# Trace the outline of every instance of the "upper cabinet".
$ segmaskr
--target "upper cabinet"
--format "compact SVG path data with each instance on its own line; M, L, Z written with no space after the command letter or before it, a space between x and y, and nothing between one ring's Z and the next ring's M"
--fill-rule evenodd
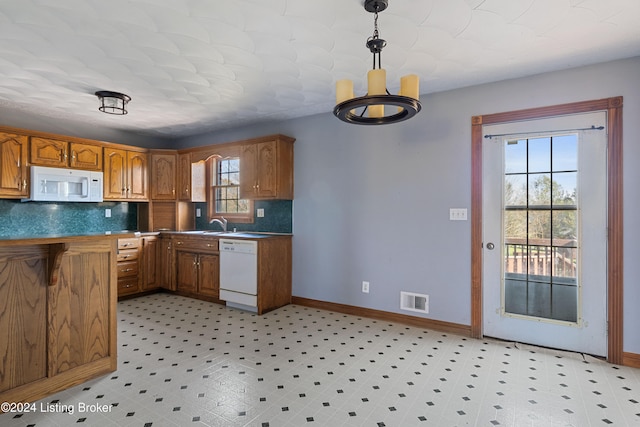
M293 182L293 145L294 139L280 135L276 135L271 139L259 141L252 141L242 146L240 157L241 170L240 185L240 197L248 199L279 199L292 200L294 195Z
M27 169L26 165L27 161L28 137L26 136L0 132L0 197L17 198L29 197L29 191Z
M30 164L35 165L57 167L67 167L80 169L101 171L103 167L102 147L99 145L86 144L77 142L70 142L62 140L44 138L40 137L31 137L30 146Z
M113 200L138 200L143 201L148 200L148 155L144 152L131 151L116 148L104 147L104 199Z
M176 200L176 192L177 156L175 152L157 151L151 151L151 179L152 185L151 200Z
M178 199L181 200L190 201L192 192L191 173L191 153L178 154L178 173L177 177L178 181Z

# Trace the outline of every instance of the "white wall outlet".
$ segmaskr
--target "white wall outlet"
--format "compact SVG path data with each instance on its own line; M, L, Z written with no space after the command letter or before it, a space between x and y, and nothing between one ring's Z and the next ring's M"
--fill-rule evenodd
M106 208L105 211L105 216L106 218L110 218L112 213L110 208Z
M256 212L257 212L257 217L264 217L264 209L262 208L258 208Z
M450 220L454 221L458 220L465 221L467 220L467 209L465 208L450 208Z
M362 284L362 292L365 293L369 293L369 289L370 283L367 281L363 281Z
M200 208L196 208L196 217L201 217L201 210Z

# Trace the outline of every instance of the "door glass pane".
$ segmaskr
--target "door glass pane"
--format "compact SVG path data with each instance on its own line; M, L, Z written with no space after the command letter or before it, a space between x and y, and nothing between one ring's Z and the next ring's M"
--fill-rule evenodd
M507 141L505 145L505 173L509 174L512 173L527 173L527 140L513 140L511 141Z
M527 201L527 174L505 175L505 192L504 197L506 206L521 206L526 207Z
M551 173L536 173L528 175L528 202L530 207L539 206L543 206L548 207L551 203L551 191L552 187L551 182Z
M555 136L553 139L553 146L552 169L554 172L565 171L575 171L578 167L577 162L578 160L576 155L578 138L576 134L571 135Z
M577 186L578 174L577 137L573 134L507 142L504 146L505 156L503 230L504 278L503 301L504 313L573 322L577 322L578 304L578 231Z
M547 172L551 170L551 137L545 137L543 138L528 139L528 168L527 172L531 173L540 172Z

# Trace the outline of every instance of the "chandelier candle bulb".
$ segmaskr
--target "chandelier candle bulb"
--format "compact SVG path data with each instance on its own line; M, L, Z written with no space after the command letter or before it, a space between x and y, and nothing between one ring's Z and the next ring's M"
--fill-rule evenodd
M368 95L386 95L386 69L373 69L368 72ZM369 117L377 118L384 117L384 105L372 105L368 107Z
M410 97L417 100L419 99L419 77L415 74L412 74L401 77L401 82L400 95Z
M414 99L419 100L419 77L415 74L412 74L401 77L400 84L400 90L399 95L404 96L410 97ZM403 107L398 107L399 112L403 110Z
M341 79L336 82L336 104L339 104L350 99L354 98L353 81L348 79Z

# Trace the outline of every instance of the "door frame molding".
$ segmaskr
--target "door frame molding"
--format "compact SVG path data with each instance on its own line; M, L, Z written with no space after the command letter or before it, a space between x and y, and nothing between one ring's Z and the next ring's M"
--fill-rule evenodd
M606 111L608 128L607 158L607 224L608 230L607 245L607 315L608 325L607 348L607 362L621 365L623 361L623 175L622 116L623 96L609 98L484 115L473 116L471 122L471 149L472 153L471 178L471 335L475 338L483 338L482 295L482 254L483 250L482 233L482 161L483 125L552 117L556 116L599 111Z

